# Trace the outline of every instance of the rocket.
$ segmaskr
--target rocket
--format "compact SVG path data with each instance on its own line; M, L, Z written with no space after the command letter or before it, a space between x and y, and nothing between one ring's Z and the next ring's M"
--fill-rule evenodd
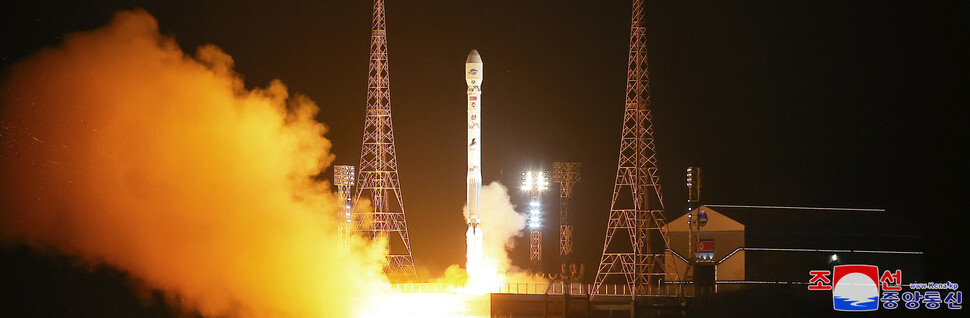
M477 50L472 50L466 59L465 68L465 76L467 87L467 104L468 116L467 121L468 125L467 138L468 169L467 176L467 197L468 215L467 222L470 228L477 230L481 220L480 197L482 184L481 163L481 101L481 84L483 80L482 60Z
M467 204L468 213L466 221L468 226L466 233L467 255L467 269L471 274L479 269L484 255L482 247L483 239L483 233L480 227L482 216L480 202L482 185L481 162L481 108L482 104L481 93L481 84L483 80L483 62L477 50L472 50L466 59L465 68L465 76L467 88L467 121L468 125L467 138L468 169L467 174Z

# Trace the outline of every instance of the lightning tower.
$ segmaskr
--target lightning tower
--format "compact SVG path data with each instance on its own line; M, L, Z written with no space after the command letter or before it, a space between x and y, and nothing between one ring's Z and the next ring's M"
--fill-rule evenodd
M687 167L686 184L688 188L687 220L688 226L688 252L690 260L689 265L693 264L696 260L697 256L695 250L699 242L699 229L701 224L698 219L698 215L693 214L694 209L700 207L701 168L697 167ZM688 277L690 274L690 268L688 268Z
M352 232L351 226L352 224L352 218L351 214L352 208L352 200L351 191L355 181L355 167L351 165L334 165L334 177L333 182L338 190L338 205L337 214L339 239L341 244L346 245Z
M700 205L701 167L688 167L686 171L686 184L688 188L687 215L688 237L688 261L684 279L688 281L693 281L694 277L694 268L698 261L698 256L699 252L698 245L700 243L699 230L701 225L700 218ZM698 208L698 213L693 212L695 208Z
M363 139L354 204L352 215L356 232L372 239L384 238L388 240L388 263L383 271L394 281L416 280L416 273L412 256L399 177L391 114L384 0L374 0L366 112ZM366 211L360 207L361 197L369 197L373 211Z
M652 106L650 102L648 66L645 28L643 22L644 5L642 0L633 0L626 97L617 171L603 252L594 283L593 293L598 293L603 282L617 278L623 280L630 290L634 290L634 297L659 292L658 284L665 274L663 257L668 245L667 235L663 228L665 221L661 187L659 182L657 162L652 125ZM630 240L621 243L618 238ZM626 245L624 249L613 245Z
M572 195L573 186L581 180L581 164L576 162L554 162L553 168L554 174L554 181L560 184L560 263L563 265L567 264L569 256L572 252L572 231L573 227L569 225L567 212L568 202Z
M548 171L528 171L523 173L522 184L522 190L528 192L530 196L528 223L527 223L530 230L530 270L534 273L541 273L543 268L542 261L542 212L541 207L542 193L548 189Z

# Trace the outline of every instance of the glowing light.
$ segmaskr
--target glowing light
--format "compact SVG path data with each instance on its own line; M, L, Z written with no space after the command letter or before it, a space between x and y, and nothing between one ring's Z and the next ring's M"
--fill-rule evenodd
M534 186L534 182L533 184L534 179L531 171L526 171L528 172L523 172L523 178L521 186L522 191L532 191Z
M549 186L548 172L544 171L528 171L523 173L522 181L522 185L521 187L522 191L532 191L537 190L541 191L548 190Z

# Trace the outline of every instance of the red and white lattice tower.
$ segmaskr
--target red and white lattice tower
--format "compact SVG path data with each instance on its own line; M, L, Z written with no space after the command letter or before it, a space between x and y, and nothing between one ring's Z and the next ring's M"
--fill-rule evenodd
M554 174L554 181L560 184L560 262L563 266L568 263L570 254L572 254L572 231L573 227L569 224L567 211L569 198L572 198L573 186L581 180L581 164L576 162L554 162L553 168Z
M376 0L374 4L372 25L366 114L357 185L352 215L357 234L373 239L386 238L388 242L389 254L387 255L388 263L384 270L392 281L416 281L416 273L412 256L399 177L393 131L391 112L384 1ZM366 211L360 207L361 198L369 198L373 211Z
M665 220L652 125L652 106L650 101L648 65L645 28L643 22L644 8L642 0L633 0L626 97L617 171L602 258L595 278L593 292L599 293L599 287L608 281L621 280L633 291L634 296L659 293L658 284L665 275L664 254L668 245L668 239L664 228Z

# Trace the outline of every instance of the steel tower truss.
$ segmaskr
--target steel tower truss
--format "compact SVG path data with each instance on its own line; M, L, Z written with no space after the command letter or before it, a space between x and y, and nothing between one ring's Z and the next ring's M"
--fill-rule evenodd
M374 0L366 113L362 147L354 205L353 216L356 232L372 239L387 238L389 247L388 262L384 270L392 281L416 280L416 273L412 256L398 171L391 114L384 0ZM369 197L373 211L365 211L359 208L361 197Z
M542 259L542 230L530 230L530 270L534 273L538 273L542 272L543 268Z
M522 189L529 192L529 212L527 221L530 232L530 270L534 273L540 273L543 271L542 252L542 195L544 191L548 190L548 171L528 171L523 173L523 178Z
M573 186L581 180L581 164L576 162L554 162L554 181L560 184L560 260L561 264L567 264L569 256L572 252L572 231L573 227L569 225L567 212L568 202L572 195Z
M351 165L334 165L334 177L333 182L337 188L338 197L337 198L338 204L337 215L339 240L342 245L346 246L352 231L351 227L352 223L351 211L353 206L351 191L355 181L355 167Z
M661 188L657 171L657 162L652 124L652 107L650 101L648 64L645 28L643 24L644 5L642 0L633 0L626 97L617 171L602 258L595 278L593 292L598 294L600 285L614 277L622 279L634 293L634 297L659 292L657 286L664 275L664 254L668 246L668 239L664 227L665 222ZM630 242L621 242L616 238L626 239ZM619 249L614 244L628 246Z

